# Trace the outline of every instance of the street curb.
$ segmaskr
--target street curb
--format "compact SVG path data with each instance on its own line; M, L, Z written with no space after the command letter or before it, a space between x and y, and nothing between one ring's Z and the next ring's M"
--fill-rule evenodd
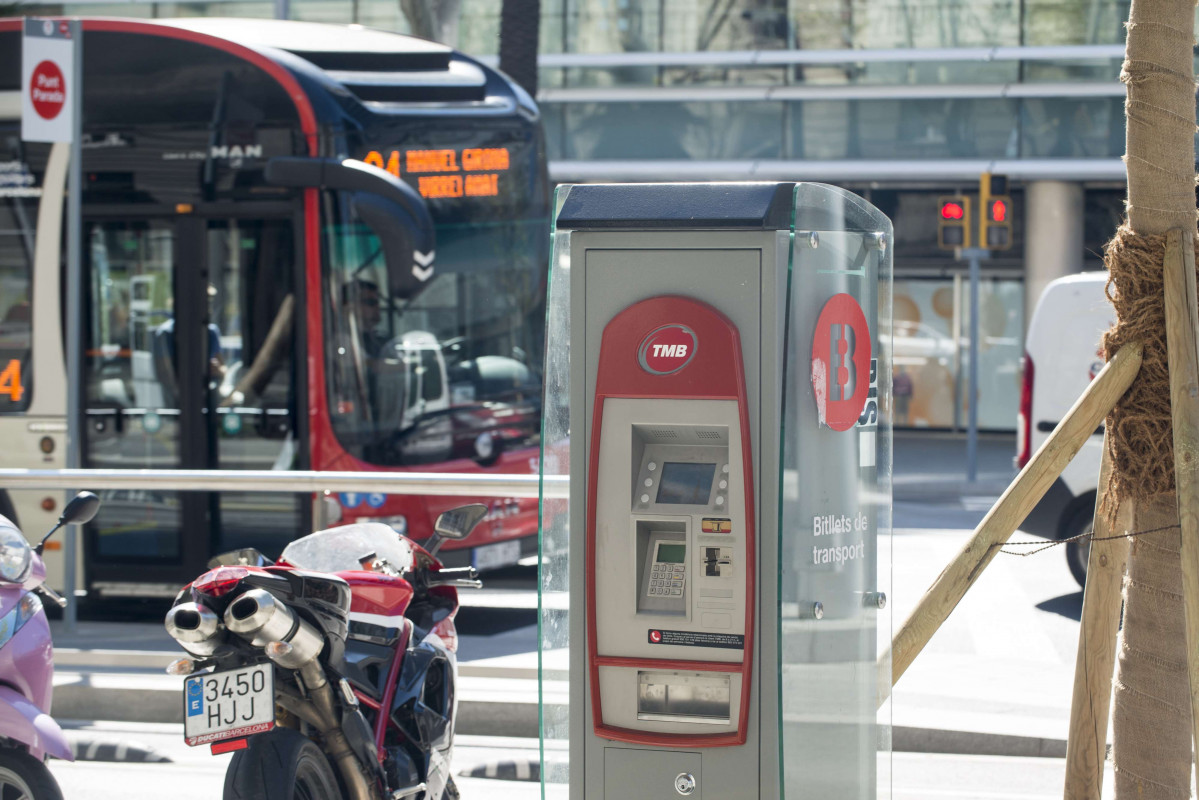
M75 761L99 762L146 763L173 763L172 759L147 745L131 741L121 741L110 738L96 740L72 737L69 742Z
M1065 758L1067 740L1014 735L898 726L892 728L892 752L1018 757Z
M134 722L182 723L182 704L179 691L141 688L99 688L84 682L55 686L53 713L61 718ZM902 726L895 726L891 732L892 750L896 752L1020 757L1065 758L1066 740L1037 737ZM465 735L535 738L539 736L539 708L537 702L500 702L463 699L459 703L456 731Z
M1066 758L1066 740L899 726L892 728L892 752L957 755L1016 757ZM541 764L535 757L522 760L507 759L487 762L458 772L463 777L535 782L540 780ZM552 767L561 765L561 760L552 759L548 764Z

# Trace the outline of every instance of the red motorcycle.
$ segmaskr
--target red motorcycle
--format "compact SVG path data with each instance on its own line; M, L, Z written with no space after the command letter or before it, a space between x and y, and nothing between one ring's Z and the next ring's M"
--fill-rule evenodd
M444 569L436 554L444 540L465 538L488 511L484 505L473 504L442 513L428 551L381 523L360 523L321 531L291 542L275 563L253 550L241 550L213 559L212 569L181 590L165 620L167 630L192 657L174 662L167 671L184 677L184 736L189 746L210 745L213 754L233 752L224 783L224 800L453 800L459 796L450 773L456 708L458 588L482 587L474 568Z

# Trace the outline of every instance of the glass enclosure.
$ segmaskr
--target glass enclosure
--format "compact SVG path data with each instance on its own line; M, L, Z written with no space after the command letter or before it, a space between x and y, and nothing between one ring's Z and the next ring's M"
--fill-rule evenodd
M778 513L779 602L780 757L784 797L816 800L890 798L890 707L878 703L889 695L891 622L887 602L891 587L892 357L892 228L888 218L849 191L816 184L799 184L796 189L789 301L783 425L779 433L781 458L781 500Z
M774 717L763 702L760 735L763 748L777 746L779 797L802 800L889 799L891 769L890 644L892 419L892 233L890 220L855 194L825 185L799 184L794 193L790 241L781 427L763 434L764 457L778 461L761 467L779 480L779 507L759 510L762 527L772 535L759 543L761 560L769 548L777 550L777 589L761 589L762 597L778 596L778 609L761 608L763 652L777 655L761 664L762 691L778 698L780 711ZM584 677L570 673L571 627L585 624L577 590L584 578L583 553L571 550L570 498L563 497L569 478L572 444L578 446L584 410L571 405L571 384L583 385L586 379L572 372L571 351L581 352L584 343L571 342L571 231L555 231L548 292L544 414L542 420L539 618L543 798L566 798L571 775L572 724L571 685ZM559 208L571 187L558 188Z

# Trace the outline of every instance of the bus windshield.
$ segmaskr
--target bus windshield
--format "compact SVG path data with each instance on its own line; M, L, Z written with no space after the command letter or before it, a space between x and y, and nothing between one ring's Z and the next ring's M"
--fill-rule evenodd
M391 294L378 241L364 224L345 224L325 231L330 254L326 283L326 360L332 427L345 450L363 461L382 466L419 465L466 457L485 465L496 462L503 450L534 444L540 428L542 294L544 218L475 222L437 221L435 274L418 294L405 300Z

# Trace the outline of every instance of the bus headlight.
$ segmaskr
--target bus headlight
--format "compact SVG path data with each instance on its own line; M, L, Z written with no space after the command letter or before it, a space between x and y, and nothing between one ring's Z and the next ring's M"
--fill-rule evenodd
M32 559L31 549L19 531L9 526L0 526L0 579L16 583L23 581L27 576L30 570Z

